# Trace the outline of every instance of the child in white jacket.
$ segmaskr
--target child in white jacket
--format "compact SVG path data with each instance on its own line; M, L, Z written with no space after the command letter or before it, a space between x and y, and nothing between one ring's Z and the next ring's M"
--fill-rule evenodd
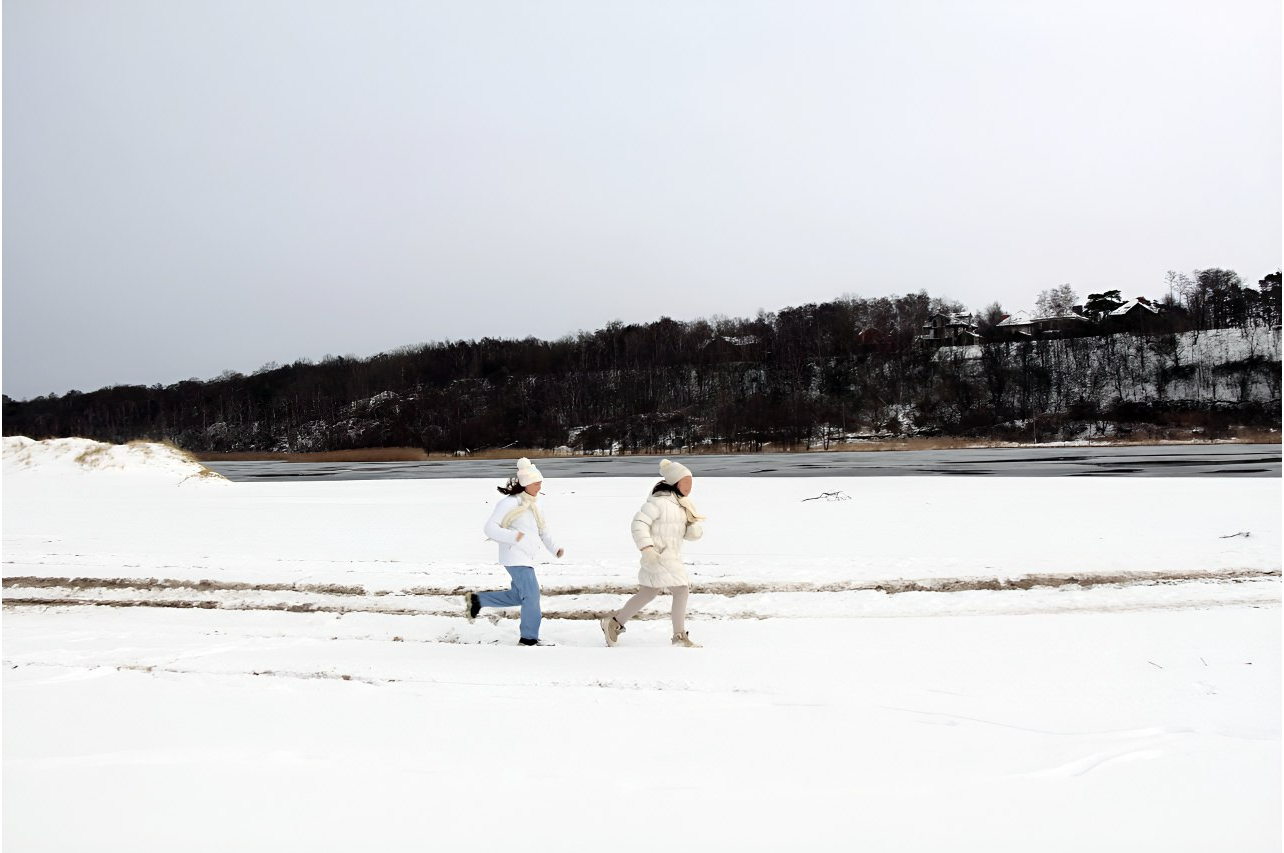
M512 583L509 590L465 593L465 617L472 623L482 607L521 607L519 644L529 646L553 645L539 640L539 631L542 620L539 586L533 565L538 554L537 540L560 559L565 551L553 541L537 502L543 476L528 458L518 460L518 474L497 490L506 496L498 502L484 526L485 535L498 543L498 559L512 577Z
M639 578L640 590L618 611L600 621L608 646L615 646L626 622L659 594L668 591L672 597L671 617L673 629L672 644L684 647L699 647L690 637L684 625L690 582L681 554L682 542L699 540L703 534L701 522L706 518L697 512L689 497L693 484L692 472L684 465L665 459L660 464L661 481L654 486L651 494L633 519L631 529L635 543L641 552Z

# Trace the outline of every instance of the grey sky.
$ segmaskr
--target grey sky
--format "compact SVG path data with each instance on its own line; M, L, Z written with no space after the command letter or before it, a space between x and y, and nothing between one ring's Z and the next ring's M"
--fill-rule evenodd
M1032 307L1038 291L1069 281L1081 295L1105 289L1160 296L1165 270L1228 266L1252 283L1281 264L1281 9L1277 0L1117 2L589 2L227 2L6 0L3 11L3 392L15 398L122 383L160 384L332 353L365 355L423 341L494 336L556 337L609 322L753 313L851 293L872 297L924 289L978 308L996 299L1010 310Z

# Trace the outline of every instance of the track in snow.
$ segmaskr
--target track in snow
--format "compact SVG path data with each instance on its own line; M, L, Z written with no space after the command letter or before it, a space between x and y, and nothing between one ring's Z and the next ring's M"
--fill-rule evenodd
M1101 574L1034 574L1011 578L958 578L869 580L819 583L770 583L708 582L694 586L690 608L692 616L710 618L934 616L1004 613L1135 610L1280 603L1280 570L1224 570ZM359 585L235 582L146 578L81 578L11 577L3 579L5 608L132 607L221 610L279 611L293 613L368 613L395 616L456 616L463 587L411 587L399 590L371 590ZM595 619L617 607L637 587L620 584L545 587L542 591L544 617L554 619ZM637 618L666 618L667 606L655 604ZM490 612L492 619L518 617L516 608Z

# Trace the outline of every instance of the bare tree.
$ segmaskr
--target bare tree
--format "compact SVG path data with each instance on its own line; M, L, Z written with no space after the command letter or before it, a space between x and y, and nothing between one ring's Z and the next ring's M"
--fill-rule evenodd
M1185 304L1193 287L1194 282L1189 275L1170 270L1165 274L1165 281L1169 289L1169 304Z
M1077 302L1078 298L1076 293L1070 284L1066 283L1057 287L1042 291L1036 299L1036 314L1041 317L1052 317L1069 316L1074 313L1073 309Z

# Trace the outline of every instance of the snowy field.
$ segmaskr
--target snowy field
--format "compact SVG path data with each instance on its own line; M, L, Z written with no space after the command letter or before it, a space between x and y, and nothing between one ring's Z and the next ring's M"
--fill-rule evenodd
M541 565L547 648L518 647L516 615L468 624L458 615L459 591L508 585L481 530L497 484L482 480L227 483L156 447L4 440L4 849L17 851L440 850L467 844L535 850L863 850L1134 851L1279 850L1281 841L1280 481L1269 479L698 478L693 498L709 519L704 540L687 546L694 580L689 630L704 649L673 649L661 598L608 650L593 617L619 606L634 587L637 563L627 526L653 479L547 480L543 507L567 557Z

